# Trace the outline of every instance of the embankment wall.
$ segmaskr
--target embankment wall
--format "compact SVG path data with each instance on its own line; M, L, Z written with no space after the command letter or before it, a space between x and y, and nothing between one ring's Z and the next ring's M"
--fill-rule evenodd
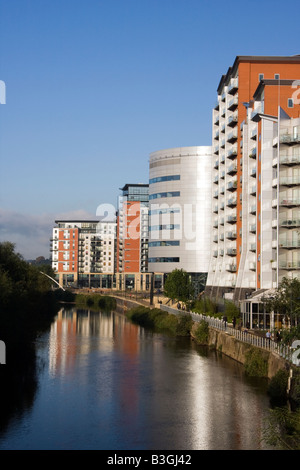
M245 364L247 352L255 347L251 345L238 340L233 336L224 331L219 330L209 326L208 346L237 361L242 364ZM290 364L274 352L265 350L259 348L263 357L268 365L268 372L267 374L268 378L272 378L280 369L290 370ZM117 304L117 308L124 311L141 305L141 303L137 301L124 299L115 297ZM199 323L194 322L191 333L192 338L195 339L194 332L199 325Z

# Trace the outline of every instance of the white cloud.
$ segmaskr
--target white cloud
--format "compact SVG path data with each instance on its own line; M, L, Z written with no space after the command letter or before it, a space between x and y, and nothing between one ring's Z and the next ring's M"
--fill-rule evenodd
M86 211L81 209L64 213L54 214L48 213L31 215L7 210L0 209L0 241L9 241L15 243L17 252L21 254L26 259L34 259L39 256L50 257L50 239L52 235L52 229L55 224L55 220L65 219L76 220L97 219L95 215L91 214Z

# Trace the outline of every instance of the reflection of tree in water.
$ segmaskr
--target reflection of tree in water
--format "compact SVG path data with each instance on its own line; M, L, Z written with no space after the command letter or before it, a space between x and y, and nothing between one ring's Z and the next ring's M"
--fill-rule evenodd
M7 364L0 367L0 382L1 386L0 393L1 410L0 419L0 436L6 429L9 424L11 419L21 415L32 406L37 388L36 357L35 349L33 344L29 345L20 344L20 346L13 351L10 350L8 344L7 353Z
M38 383L38 375L41 364L37 364L37 359L35 345L35 340L37 336L48 329L58 309L57 303L51 303L34 312L25 309L21 311L9 311L5 312L1 311L0 322L0 330L1 340L5 342L6 348L6 365L0 365L0 436L5 432L12 419L20 416L25 412L32 407L37 389Z

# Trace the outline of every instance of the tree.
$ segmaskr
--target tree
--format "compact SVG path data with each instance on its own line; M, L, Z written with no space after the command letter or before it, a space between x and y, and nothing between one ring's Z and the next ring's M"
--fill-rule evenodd
M15 252L15 245L10 242L0 242L0 305L6 306L20 303L34 298L40 294L47 292L51 289L52 281L39 272L42 271L53 277L54 273L50 265L40 266L34 266L25 261L21 255Z
M265 299L265 306L268 311L273 311L280 314L285 316L290 319L291 325L293 324L295 320L300 314L300 280L296 278L290 279L284 277L273 295Z
M172 300L184 302L186 305L189 300L190 301L194 294L194 289L190 277L187 272L182 269L175 269L168 275L164 285L164 295Z

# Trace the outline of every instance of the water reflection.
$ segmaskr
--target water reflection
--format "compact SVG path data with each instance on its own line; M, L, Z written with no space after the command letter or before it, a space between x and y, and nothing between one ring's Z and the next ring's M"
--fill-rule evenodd
M32 410L19 420L14 421L6 435L0 442L0 449L151 449L155 450L230 449L250 449L263 448L261 441L264 418L269 406L262 380L252 384L246 378L239 364L223 356L202 349L186 338L177 338L151 332L130 323L123 315L116 312L95 312L91 310L62 309L46 334L37 343L37 355L46 365L39 375L39 389Z

